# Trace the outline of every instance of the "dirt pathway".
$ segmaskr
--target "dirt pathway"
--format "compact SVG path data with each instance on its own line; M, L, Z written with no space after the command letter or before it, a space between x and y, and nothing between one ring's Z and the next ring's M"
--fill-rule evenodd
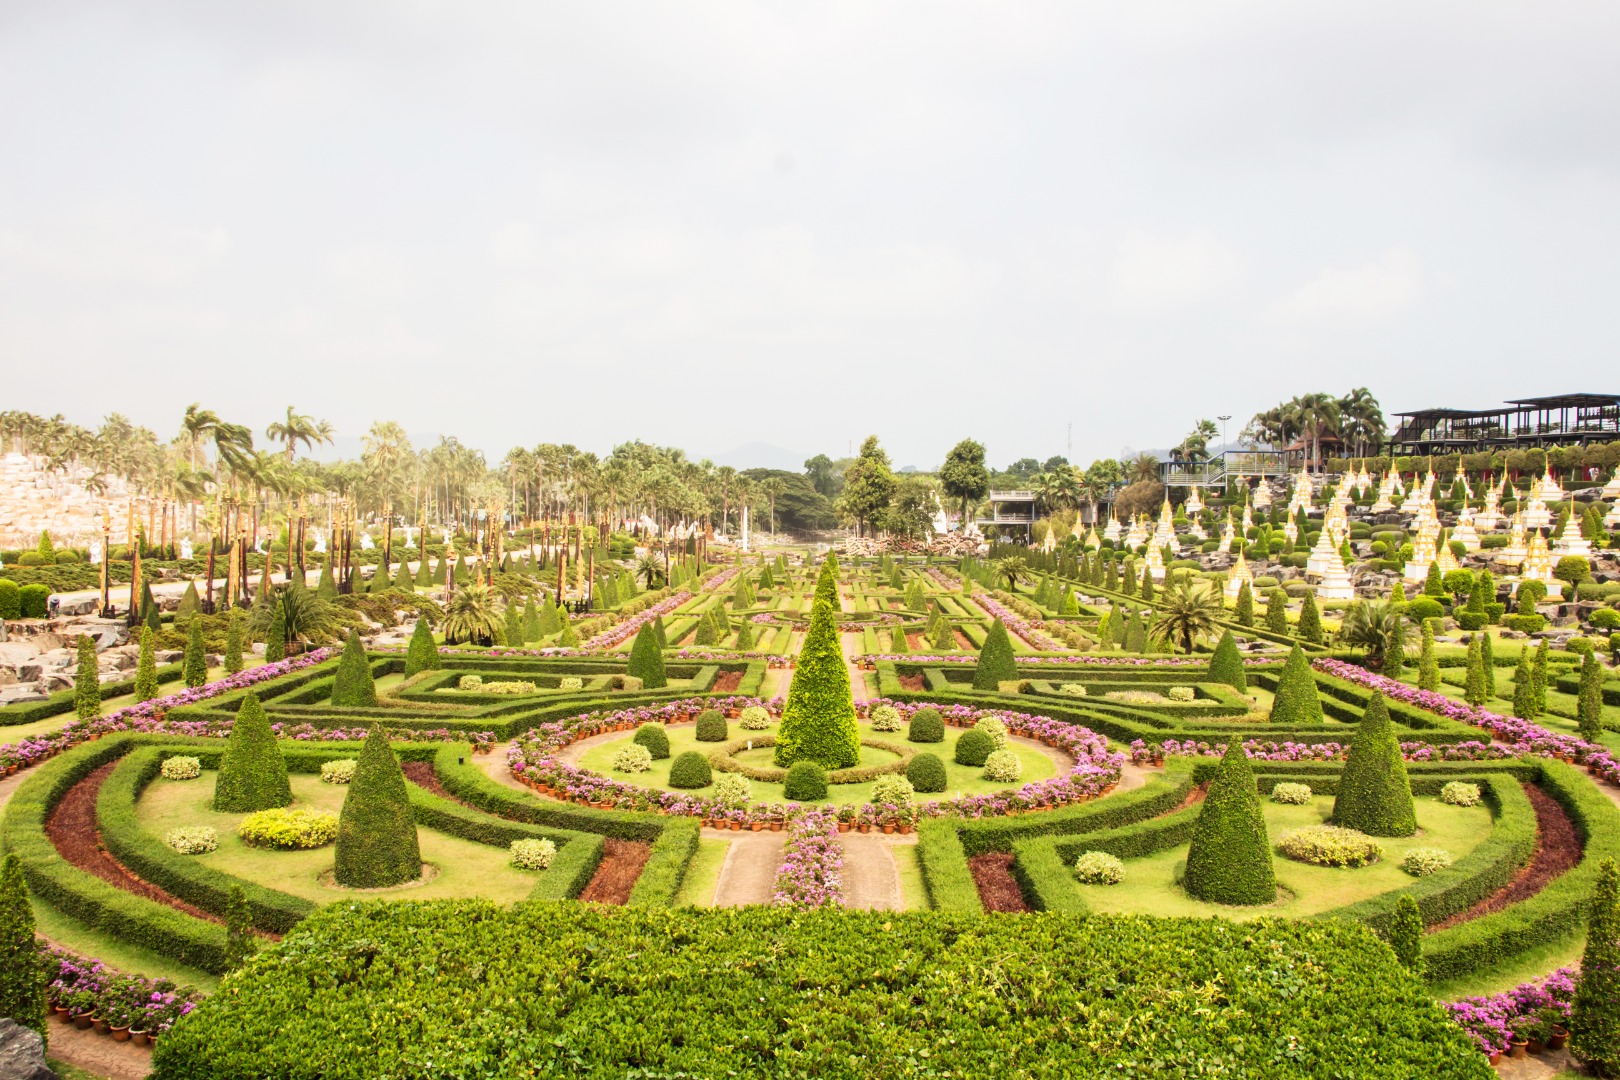
M903 910L905 906L898 868L893 855L893 848L898 844L915 845L915 834L904 836L851 832L839 836L844 848L843 876L844 906L854 909Z
M512 774L506 757L504 744L488 754L474 756L473 760L491 779L504 786L518 790L529 792L529 788L516 779Z
M873 697L866 680L866 673L855 665L854 659L859 653L860 643L856 634L840 634L841 650L846 660L853 699L857 703L867 701Z
M71 1065L108 1080L142 1080L152 1072L150 1047L136 1047L131 1042L120 1042L91 1030L80 1030L70 1022L56 1017L54 1012L48 1021L49 1042L47 1053L49 1058Z
M723 839L730 842L717 882L713 902L713 907L738 907L752 905L770 905L774 891L774 879L784 857L786 834L770 832L732 832L705 828L701 834L704 839Z
M1163 766L1155 767L1142 766L1134 764L1127 760L1122 769L1121 778L1115 789L1115 793L1121 793L1145 786L1149 777L1155 775L1162 775L1164 771Z

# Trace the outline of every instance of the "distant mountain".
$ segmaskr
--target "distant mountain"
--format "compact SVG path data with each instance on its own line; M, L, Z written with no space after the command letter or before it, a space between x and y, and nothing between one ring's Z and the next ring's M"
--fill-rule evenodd
M783 470L793 472L802 472L804 461L813 456L766 443L757 441L748 443L721 454L714 455L712 459L717 466L730 466L738 469L763 468Z

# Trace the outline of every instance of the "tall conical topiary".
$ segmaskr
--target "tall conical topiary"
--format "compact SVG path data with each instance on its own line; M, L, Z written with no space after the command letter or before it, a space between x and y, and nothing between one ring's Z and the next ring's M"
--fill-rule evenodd
M1467 665L1464 698L1468 704L1477 707L1482 706L1487 699L1480 638L1477 634L1468 646Z
M1613 859L1605 857L1599 864L1597 878L1589 908L1586 940L1569 1021L1571 1052L1605 1077L1620 1074L1620 874Z
M659 689L667 686L667 678L661 649L658 643L656 631L652 622L646 622L639 628L633 643L627 667L627 675L640 678L644 689Z
M0 1015L37 1032L43 1040L47 1039L45 978L35 939L35 921L22 871L20 855L11 851L0 864Z
M407 652L405 674L407 678L423 671L439 669L441 665L436 643L430 626L426 617L419 617L408 646Z
M1270 716L1273 723L1292 725L1315 725L1323 723L1323 712L1310 665L1300 646L1296 644L1291 651L1278 681Z
M78 641L74 687L75 693L75 712L79 719L88 720L100 715L102 702L95 639L89 635L82 635Z
M284 758L257 695L250 691L243 700L226 743L216 778L213 809L221 812L240 813L287 806L292 800Z
M1587 652L1583 658L1580 671L1577 712L1580 737L1589 742L1598 743L1603 731L1602 715L1604 671L1594 652Z
M1245 692L1247 688L1246 676L1241 655L1236 646L1232 633L1228 630L1224 633L1212 655L1207 674L1207 679L1212 682L1228 685L1240 692Z
M1542 638L1538 646L1532 664L1532 681L1535 699L1535 715L1539 717L1546 709L1547 670L1549 646L1548 639Z
M374 724L357 759L355 771L343 804L336 843L334 872L338 884L353 888L381 888L416 880L422 873L416 825L403 772L381 729Z
M1235 905L1271 904L1276 898L1276 886L1269 840L1253 772L1239 739L1230 740L1216 776L1211 782L1190 842L1183 885L1189 896L1210 902Z
M559 615L557 606L550 602L542 602L539 614L541 637L549 637L558 633L562 627L562 622Z
M407 593L414 593L414 579L408 568L408 564L402 560L397 566L392 583L393 587Z
M321 599L328 600L334 600L339 594L333 574L330 559L322 567L318 580L316 590L316 596Z
M1523 719L1533 719L1535 715L1535 692L1529 649L1521 647L1514 675L1513 708L1513 716Z
M996 691L1002 681L1015 680L1019 677L1009 636L1001 619L997 618L988 632L985 642L979 653L972 684L975 690Z
M1341 774L1333 814L1334 824L1375 836L1400 837L1413 835L1417 829L1410 785L1398 742L1382 694L1375 691L1371 696L1350 746L1344 768Z
M783 769L801 760L814 761L827 769L849 768L858 763L859 741L848 671L841 649L831 603L820 597L813 603L810 626L801 650L784 708L775 753L775 764Z
M520 647L523 642L523 634L521 618L518 606L513 602L508 602L505 607L503 615L503 627L504 645L511 647Z
M1421 950L1421 941L1424 928L1420 910L1414 898L1409 895L1403 895L1398 899L1389 927L1389 942L1400 963L1415 975L1421 977L1425 968Z
M814 592L814 601L826 601L834 612L840 610L840 605L837 588L837 576L836 565L830 554L828 559L823 563L819 572Z
M1279 588L1272 588L1267 595L1266 618L1267 629L1273 633L1286 634L1288 630L1286 606L1286 593Z
M200 620L192 619L189 626L188 637L183 659L183 676L185 685L189 688L201 687L207 680L207 667Z
M187 586L176 610L175 619L176 625L191 619L200 612L200 599L196 589L195 582L188 580Z
M534 599L530 596L525 606L523 616L523 639L525 643L538 642L542 636L540 617Z
M1497 692L1494 658L1493 638L1488 632L1482 630L1479 635L1481 651L1481 660L1482 672L1485 694L1487 700L1495 697Z
M330 704L336 707L375 707L378 701L369 659L356 631L351 630L346 640L334 680Z
M1418 673L1418 685L1421 690L1438 691L1440 681L1433 627L1428 620L1424 620L1422 627L1422 642Z
M1255 616L1253 598L1251 586L1248 581L1243 581L1236 599L1234 616L1239 625L1246 627L1253 627L1255 623Z
M276 605L272 612L265 634L266 649L265 654L266 663L274 663L285 659L286 637L286 625L281 605Z
M154 633L150 627L143 626L140 631L140 640L137 670L133 690L133 694L137 702L148 701L158 696L159 686L156 674Z
M243 652L243 627L240 613L233 611L228 616L226 641L222 661L224 671L228 674L235 674L241 671L244 665Z
M1310 643L1320 645L1323 640L1323 631L1318 607L1313 593L1306 593L1302 600L1302 607L1296 630L1297 636Z

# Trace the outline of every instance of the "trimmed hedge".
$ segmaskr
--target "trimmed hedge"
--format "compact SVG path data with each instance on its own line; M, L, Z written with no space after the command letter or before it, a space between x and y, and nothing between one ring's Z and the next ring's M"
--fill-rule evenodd
M1399 745L1395 738L1382 694L1375 691L1348 751L1332 816L1333 824L1377 837L1402 837L1414 835L1417 828L1411 788Z
M75 711L75 690L71 688L54 693L42 701L21 702L0 707L0 728L32 723ZM103 701L134 691L134 676L129 678L101 684L100 690ZM159 685L181 680L184 676L184 663L162 665L155 670Z
M698 789L709 786L712 782L712 770L709 762L701 753L694 751L686 751L674 759L669 774L669 783L671 787L689 790Z
M670 742L666 731L663 725L655 722L649 722L639 725L632 739L633 743L645 747L656 761L669 758L671 753Z
M370 662L356 632L351 630L345 643L338 664L332 687L330 706L337 708L373 708L379 706Z
M774 758L776 766L785 768L802 759L812 760L829 769L854 767L859 760L859 739L848 671L833 616L834 606L818 595L782 714Z
M895 1077L929 1074L960 1076L1182 1075L1197 1071L1282 1078L1341 1076L1486 1080L1493 1074L1471 1041L1371 932L1360 926L1275 920L1237 925L1226 921L1052 914L1035 920L940 912L793 911L761 907L696 912L531 903L506 910L484 901L337 904L308 919L284 943L257 958L157 1044L153 1074L166 1080L216 1080L221 1076L585 1075ZM901 993L907 1000L905 1024L874 1024ZM372 1024L390 1009L413 1018L410 1024ZM492 1001L502 1005L483 1022L474 1021ZM764 942L772 948L772 963L757 963ZM422 1032L455 1033L425 1043Z
M915 791L922 794L945 792L948 781L948 775L944 764L938 756L932 753L924 752L916 755L906 767L905 775Z
M990 628L974 669L972 686L977 691L996 691L1002 682L1015 680L1019 678L1012 647L1007 631L1001 619L997 617Z
M828 784L826 771L814 761L802 760L790 767L784 780L784 797L791 802L809 803L822 801L827 798Z

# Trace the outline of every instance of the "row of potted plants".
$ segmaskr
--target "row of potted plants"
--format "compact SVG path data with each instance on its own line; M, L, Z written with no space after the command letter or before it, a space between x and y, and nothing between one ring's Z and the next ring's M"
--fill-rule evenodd
M775 878L772 902L774 906L807 907L840 906L843 902L842 880L843 848L837 837L837 819L826 809L806 809L791 817L783 861Z
M38 942L40 962L45 969L47 984L47 1003L60 1019L82 1029L106 1034L118 1041L132 1041L140 1046L160 1038L174 1023L194 1009L204 995L190 986L179 986L169 980L117 973L95 960L81 957L55 946Z
M1494 1064L1505 1054L1511 1057L1563 1048L1568 1037L1568 1022L1579 970L1571 967L1557 970L1547 976L1494 995L1470 997L1444 1004L1453 1019L1469 1034Z

